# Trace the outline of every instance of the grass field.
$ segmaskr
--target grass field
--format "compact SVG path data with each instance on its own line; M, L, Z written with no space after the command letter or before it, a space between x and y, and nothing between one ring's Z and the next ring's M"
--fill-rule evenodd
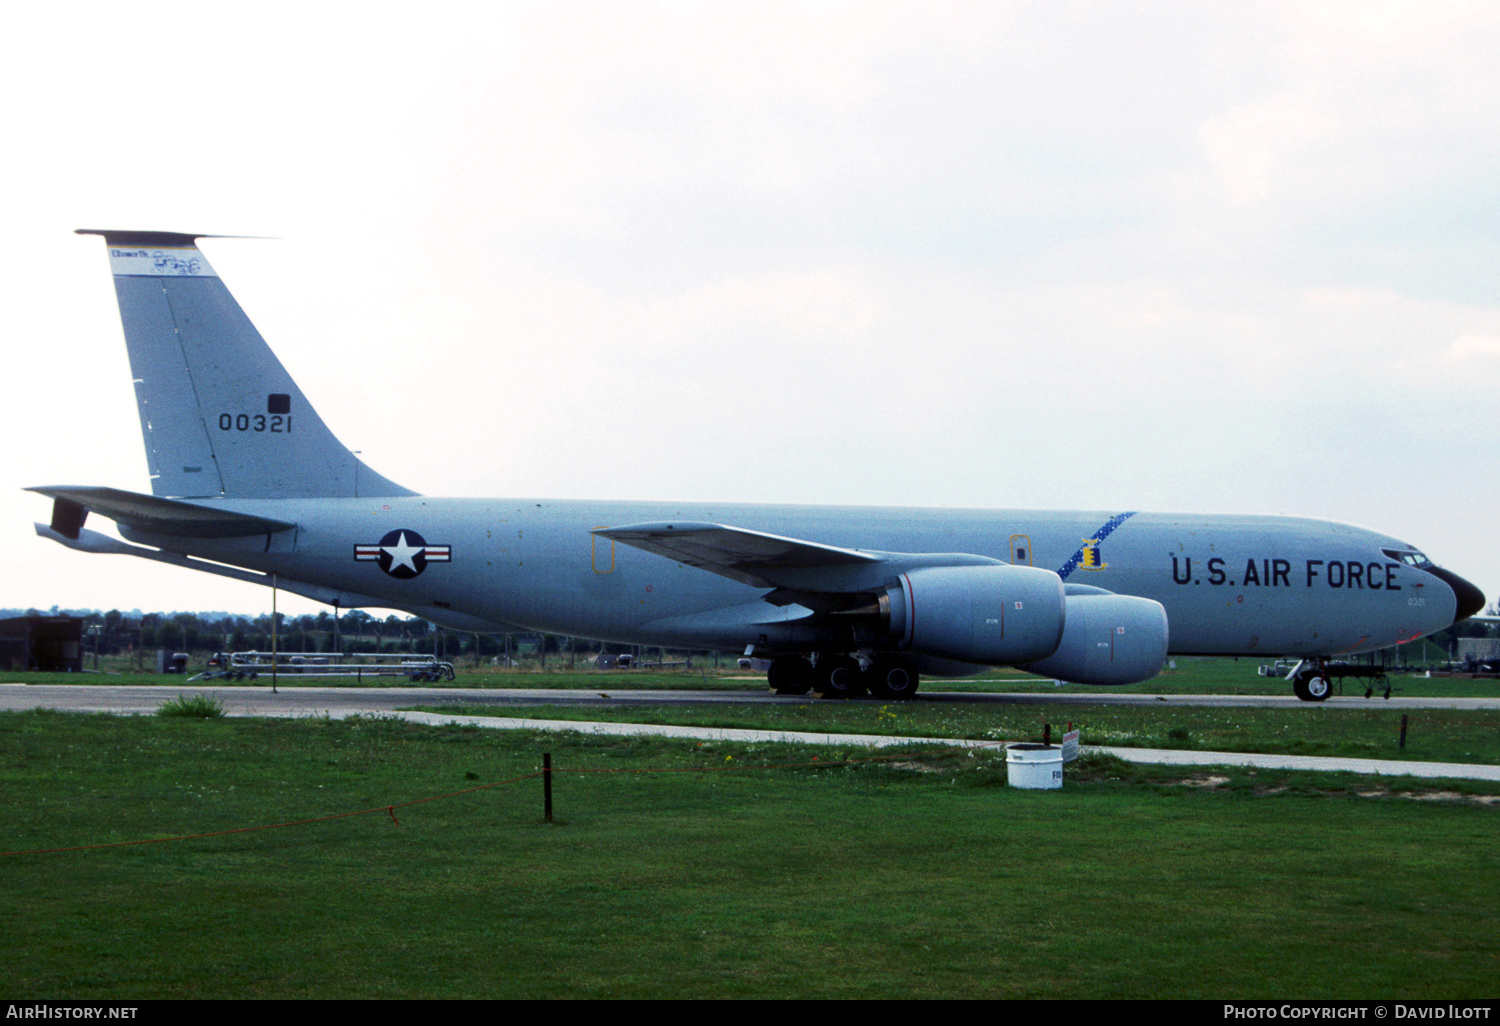
M372 813L269 831L0 859L0 917L8 998L304 997L1305 997L1418 999L1492 996L1500 979L1497 789L1260 770L1192 773L1099 760L1073 766L1061 793L1008 789L1000 755L910 752L876 760L852 749L711 744L420 727L388 719L265 721L0 713L0 847L7 851L169 837L366 810ZM555 756L557 823L543 825L536 770L543 750ZM399 803L489 785L497 786L411 806Z

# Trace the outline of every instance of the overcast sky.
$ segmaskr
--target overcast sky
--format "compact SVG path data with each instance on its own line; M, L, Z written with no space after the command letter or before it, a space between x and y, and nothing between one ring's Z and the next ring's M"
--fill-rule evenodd
M0 606L269 610L267 590L118 557L85 557L33 535L51 505L24 486L74 483L150 491L104 245L77 226L272 236L277 240L205 240L205 253L333 430L384 475L426 494L1287 513L1349 521L1402 537L1495 596L1500 589L1495 448L1500 398L1500 7L1467 2L762 3L34 4L10 12L0 48L8 241L0 252L6 392L0 530L7 556ZM288 612L321 608L283 596Z

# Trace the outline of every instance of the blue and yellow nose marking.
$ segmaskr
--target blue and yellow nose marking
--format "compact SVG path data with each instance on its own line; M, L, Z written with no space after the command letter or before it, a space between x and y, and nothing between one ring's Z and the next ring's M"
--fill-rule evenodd
M1084 545L1080 552L1081 558L1079 565L1086 570L1103 570L1108 564L1101 561L1101 556L1098 548L1099 539L1083 539Z
M1102 561L1099 546L1122 524L1135 514L1135 510L1113 516L1091 537L1082 539L1083 544L1057 572L1063 580L1067 580L1074 570L1081 566L1085 569L1098 571L1106 568L1108 564Z

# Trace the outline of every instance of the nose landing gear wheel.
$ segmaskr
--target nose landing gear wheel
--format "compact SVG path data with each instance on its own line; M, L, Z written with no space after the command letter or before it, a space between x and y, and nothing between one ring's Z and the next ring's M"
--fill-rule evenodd
M1301 672L1294 680L1294 692L1298 698L1304 701L1315 702L1325 701L1332 693L1331 681L1318 670Z

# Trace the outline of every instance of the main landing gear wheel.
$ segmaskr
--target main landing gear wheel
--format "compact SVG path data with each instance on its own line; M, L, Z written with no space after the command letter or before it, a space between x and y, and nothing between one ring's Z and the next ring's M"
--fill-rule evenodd
M917 691L920 677L915 666L909 659L897 657L891 658L875 659L868 674L869 687L872 694L881 699L906 700L912 698Z
M768 685L777 695L805 695L811 690L813 679L813 668L806 658L798 656L780 656L773 660L768 669Z
M817 680L817 689L827 698L850 698L857 697L865 693L863 673L858 662L850 656L826 656L821 656L814 670Z
M1294 692L1298 698L1304 701L1315 702L1325 701L1332 693L1333 688L1330 680L1321 671L1313 670L1301 673L1294 680Z

